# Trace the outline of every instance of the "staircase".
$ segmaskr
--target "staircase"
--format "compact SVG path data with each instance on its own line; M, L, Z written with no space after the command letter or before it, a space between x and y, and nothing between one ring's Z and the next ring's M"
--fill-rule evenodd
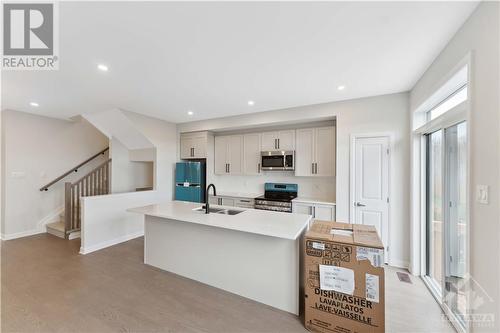
M59 221L47 224L46 227L48 233L61 238L70 239L79 237L81 225L81 197L104 195L110 193L110 168L112 160L108 159L87 174L74 182L65 182L64 211L59 217ZM103 154L110 148L107 148L96 154L48 184L39 189L42 191L48 191L49 187L53 185L69 175L102 154Z
M65 225L63 221L65 220L61 219L60 221L47 224L46 227L47 233L48 233L61 238L65 238Z

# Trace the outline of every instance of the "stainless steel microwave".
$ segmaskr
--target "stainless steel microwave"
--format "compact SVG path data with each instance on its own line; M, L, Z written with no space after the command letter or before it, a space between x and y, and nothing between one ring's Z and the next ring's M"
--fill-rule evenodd
M289 170L293 171L295 169L295 165L294 161L295 157L295 151L282 151L276 150L278 151L261 151L261 169L270 171Z

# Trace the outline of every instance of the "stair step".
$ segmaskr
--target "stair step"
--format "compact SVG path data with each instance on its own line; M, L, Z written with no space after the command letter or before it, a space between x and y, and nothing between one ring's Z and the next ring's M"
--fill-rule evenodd
M46 228L48 233L61 238L65 238L65 236L64 223L60 221L58 222L51 223L46 225Z

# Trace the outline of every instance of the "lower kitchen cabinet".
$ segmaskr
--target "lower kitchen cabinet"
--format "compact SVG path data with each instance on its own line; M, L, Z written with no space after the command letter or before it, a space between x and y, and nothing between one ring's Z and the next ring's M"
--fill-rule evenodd
M322 220L327 221L335 221L335 205L331 204L317 203L309 202L302 202L293 200L292 203L292 209L294 213L300 213L305 214L312 215L314 219Z
M252 198L229 197L225 196L210 196L209 200L209 204L217 205L230 206L238 207L243 208L254 208L254 199Z

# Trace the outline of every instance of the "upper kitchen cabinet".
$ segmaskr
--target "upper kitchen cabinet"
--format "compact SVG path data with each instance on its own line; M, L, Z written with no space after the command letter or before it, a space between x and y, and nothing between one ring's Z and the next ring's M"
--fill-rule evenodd
M261 151L281 150L290 151L295 149L295 130L284 130L282 131L278 131L268 132L262 133L261 138L262 139L261 144Z
M296 130L296 147L295 176L335 176L335 154L336 150L335 133L335 126L300 129Z
M208 132L194 132L190 133L181 133L180 138L180 159L203 159L207 157Z
M253 133L251 134L245 134L243 138L244 143L243 154L243 162L244 164L243 169L243 173L247 175L261 175L261 133Z
M224 174L238 175L243 173L243 135L232 135L228 136L215 136L215 154L214 163L215 161L214 170L215 174L223 175Z

